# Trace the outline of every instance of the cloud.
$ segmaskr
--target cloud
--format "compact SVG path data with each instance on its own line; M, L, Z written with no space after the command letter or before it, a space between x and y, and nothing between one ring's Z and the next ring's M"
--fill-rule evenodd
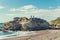
M16 8L12 8L8 11L16 11Z
M14 11L15 12L19 11L19 13L18 14L14 13L16 14L9 14L11 17L11 15L14 16L24 16L28 17L32 15L33 16L39 17L48 21L52 20L58 17L60 17L60 6L55 7L57 8L49 7L53 9L40 9L37 7L33 5L25 5L25 6L17 8L13 8L9 11Z
M0 9L6 8L5 7L0 5Z
M30 10L28 11L35 9L36 7L32 5L27 5L25 6L24 6L20 8L16 9L19 11L27 11Z
M36 7L32 5L28 5L18 8L10 8L10 11L23 11L21 12L30 11L36 9Z

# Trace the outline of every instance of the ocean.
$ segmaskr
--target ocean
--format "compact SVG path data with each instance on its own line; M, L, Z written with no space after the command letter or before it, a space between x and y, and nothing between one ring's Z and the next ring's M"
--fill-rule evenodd
M10 31L8 32L4 32L0 31L0 39L2 39L13 38L25 36L34 35L37 33L34 31L20 31L14 32Z
M12 38L17 37L25 36L29 35L33 35L37 32L33 31L10 31L6 32L0 31L0 39ZM3 23L0 23L0 27L3 26Z
M0 27L3 26L3 23L0 23Z

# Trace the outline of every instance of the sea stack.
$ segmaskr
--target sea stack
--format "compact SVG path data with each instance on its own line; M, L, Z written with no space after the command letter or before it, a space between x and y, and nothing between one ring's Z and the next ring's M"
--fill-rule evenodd
M16 30L25 31L34 31L38 30L47 29L49 28L49 23L47 21L40 18L33 17L29 18L23 17L16 17L12 20L14 21L10 21L6 23L4 23L4 28L7 30L14 30L18 31Z

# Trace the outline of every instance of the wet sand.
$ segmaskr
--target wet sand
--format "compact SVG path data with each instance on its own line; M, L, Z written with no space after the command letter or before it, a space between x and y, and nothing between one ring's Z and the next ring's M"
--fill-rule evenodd
M5 39L1 39L4 40L60 40L60 30L43 30L41 31L36 31L37 34L35 35L26 36L13 38Z

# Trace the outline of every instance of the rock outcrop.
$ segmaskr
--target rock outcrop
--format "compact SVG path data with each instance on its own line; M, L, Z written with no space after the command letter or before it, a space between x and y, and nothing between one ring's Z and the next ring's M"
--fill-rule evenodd
M21 30L21 24L18 23L18 19L20 18L16 17L12 20L14 21L11 21L4 23L4 28L7 30L13 30L13 31L17 30Z
M49 28L49 23L46 21L42 19L38 18L29 18L29 19L25 17L20 17L22 18L16 17L12 20L14 21L10 21L6 23L4 23L4 28L7 30L17 30L15 31L19 30L23 31L21 30L25 31L29 30L30 31L38 30L47 29Z
M60 17L56 18L58 19L53 20L50 22L51 28L60 28Z
M42 19L38 18L33 18L31 19L26 23L24 25L25 28L31 31L31 30L35 31L33 30L39 30L48 29L49 27L49 23Z

